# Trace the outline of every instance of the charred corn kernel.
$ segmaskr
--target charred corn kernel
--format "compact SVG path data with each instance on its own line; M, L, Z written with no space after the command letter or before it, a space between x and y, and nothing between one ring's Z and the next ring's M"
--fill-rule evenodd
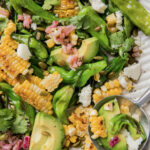
M77 4L76 4L75 0L61 0L61 2L60 6L55 6L54 9L54 13L58 15L58 17L63 18L67 17L71 17L77 15L78 11L76 8Z
M14 40L11 38L11 34L15 31L16 31L16 25L11 21L10 20L7 26L4 31L4 36L1 40L0 51L0 59L1 63L0 66L4 71L10 78L14 79L20 74L26 74L28 71L28 67L29 69L30 63L27 61L26 61L19 57L18 56L15 50L18 46L18 43Z
M0 6L0 15L3 15L7 17L8 19L9 17L9 11L5 9Z
M120 95L122 92L122 88L120 84L119 80L116 79L116 80L111 81L107 82L100 88L95 89L92 98L93 96L93 99L94 103L100 102L99 101L103 98L109 96L116 95Z
M76 32L72 31L69 36L69 39L72 45L77 45L78 37L75 33Z
M98 82L100 81L100 73L98 73L94 75L94 80Z
M65 145L65 147L69 147L70 145L70 140L66 140Z
M85 138L84 147L83 145L83 150L97 150L97 149L92 142L89 136L90 135L86 135Z
M127 87L128 91L130 91L135 87L130 83L127 84L128 89Z
M70 138L70 142L72 143L76 143L77 139L77 136L73 136L71 137Z
M35 107L36 109L49 114L52 114L52 106L51 102L52 98L52 97L53 96L48 93L46 96L42 96L41 97L40 92L44 90L42 89L41 89L37 86L33 84L32 84L27 80L25 81L21 84L19 84L15 85L14 90L16 94L17 94L24 100L28 103Z
M60 75L56 70L54 73L47 76L43 79L41 83L43 84L46 89L50 92L54 91L59 85L62 81L63 80Z
M112 33L114 33L118 31L119 30L115 27L108 27L107 25L107 29Z
M105 132L104 118L103 116L90 116L89 120L92 133L93 133L93 138L95 139L99 137L105 138L106 136L107 138L106 130Z
M117 20L117 18L114 13L111 14L106 17L106 19L108 27L115 27Z
M53 48L55 45L55 43L53 39L50 39L46 41L46 43L48 47L49 48Z
M45 28L41 27L37 27L37 30L41 31L45 31Z

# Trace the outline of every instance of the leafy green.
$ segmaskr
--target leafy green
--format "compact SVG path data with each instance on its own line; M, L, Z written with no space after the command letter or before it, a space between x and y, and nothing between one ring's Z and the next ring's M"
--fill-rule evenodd
M76 16L71 18L70 21L72 25L73 23L74 27L75 25L77 29L81 29L86 30L90 28L89 20L87 15L83 15L79 16Z
M110 35L110 39L111 47L114 49L119 49L117 48L121 47L122 43L123 44L125 36L124 38L124 32L120 31L118 32L116 32Z
M11 127L13 119L13 112L11 110L7 109L0 109L0 130L1 132L5 132Z
M42 5L43 9L48 10L50 10L52 7L52 5L59 5L60 4L60 0L45 0L44 3L43 7Z
M16 114L16 116L15 120L12 124L12 125L11 129L13 133L18 134L23 134L27 132L28 128L28 118L25 118L24 114L23 114L19 113L21 114Z
M89 34L84 31L80 30L76 30L76 33L80 39L85 39L89 38Z
M32 21L38 25L39 25L45 20L39 16L33 15L32 17Z
M7 17L0 16L0 30L2 33L7 25L8 21L9 21Z

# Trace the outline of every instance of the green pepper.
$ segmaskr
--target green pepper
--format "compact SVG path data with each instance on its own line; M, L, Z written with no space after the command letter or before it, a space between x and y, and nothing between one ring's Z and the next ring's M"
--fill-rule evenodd
M0 90L4 92L8 97L11 102L12 102L15 107L15 108L18 113L22 113L26 115L29 119L31 127L29 130L31 130L34 124L35 115L35 111L33 107L25 102L16 94L14 92L12 89L12 87L8 84L4 82L1 82L0 85Z
M98 38L100 45L106 50L112 51L111 50L109 45L109 41L106 33L106 24L104 20L89 6L85 7L84 6L82 10L81 8L81 10L78 14L78 16L84 16L86 17L88 21L88 25L89 27L86 31L93 36L97 38ZM100 26L101 28L101 30L100 31L96 31L95 28L97 27Z
M136 0L112 0L112 1L124 14L128 16L128 17L132 22L134 24L142 30L146 35L150 35L150 13Z
M140 123L131 117L126 114L119 114L115 116L110 120L109 124L110 128L110 132L114 135L115 135L120 132L121 129L125 126L126 126L131 134L132 138L135 140L141 137L142 137L144 141L146 139L146 135L143 128Z
M66 124L68 124L68 120L67 109L69 105L69 104L74 92L74 87L70 85L67 85L56 92L53 99L53 107L57 116L60 120L61 121Z
M32 35L26 35L14 34L13 33L12 38L21 43L28 45L29 47L38 58L43 59L47 58L48 57L48 53L47 50L41 42L32 37L30 36Z
M68 20L66 19L61 19L57 17L53 14L48 12L48 11L45 10L37 4L32 0L10 0L10 2L13 7L18 14L22 14L22 8L25 8L30 11L34 14L41 17L42 18L49 22L53 22L55 20Z
M50 73L53 73L54 71L58 71L62 77L63 79L63 83L71 84L75 83L78 79L82 71L82 74L79 80L77 85L75 86L79 87L83 87L87 82L90 78L91 77L93 76L104 69L107 65L106 61L104 60L96 62L95 63L87 64L86 64L80 67L75 71L74 70L68 71L60 67L54 66L53 66L48 69Z

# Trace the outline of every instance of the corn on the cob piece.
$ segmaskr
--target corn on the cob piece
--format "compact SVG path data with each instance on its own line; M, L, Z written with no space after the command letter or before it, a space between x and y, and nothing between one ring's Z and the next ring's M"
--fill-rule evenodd
M105 83L104 86L103 86L100 88L98 88L94 90L93 99L94 103L96 103L102 99L103 98L109 96L116 95L120 95L122 92L122 88L120 84L119 80L115 79L117 80L110 81Z
M77 4L76 4L75 0L61 0L61 2L60 6L55 6L54 11L54 13L58 15L58 17L63 18L67 17L71 17L77 15L78 11L76 8Z
M41 84L43 84L43 85L49 92L53 92L59 85L62 81L63 80L60 75L56 70L54 73L47 76L42 80Z
M90 114L89 120L90 124L91 130L93 134L92 137L93 139L97 139L98 137L102 137L103 138L107 137L106 130L105 132L104 117L102 116L98 116L98 113L93 113L95 114L91 113ZM95 109L94 111L96 111Z
M11 21L10 21L4 31L4 36L1 41L0 50L0 61L1 61L0 65L1 69L3 69L8 76L13 79L17 77L20 74L26 74L30 65L30 63L29 62L22 59L23 58L18 57L17 52L16 54L15 50L19 44L11 38L11 34L15 31L16 31L16 25Z
M51 98L52 100L52 95L51 95L47 92L35 85L30 83L30 82L26 80L26 81L23 82L23 84L17 84L14 88L15 93L17 94L24 100L36 108L36 109L46 113L51 114L53 113L52 109ZM43 92L43 94L40 93ZM44 94L45 92L45 96Z

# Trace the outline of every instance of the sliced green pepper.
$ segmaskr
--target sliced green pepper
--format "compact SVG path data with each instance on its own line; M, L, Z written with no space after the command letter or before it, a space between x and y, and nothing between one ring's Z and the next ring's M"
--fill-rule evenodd
M78 79L82 71L82 74L78 82L77 87L83 87L87 82L90 78L91 77L93 76L104 69L107 65L106 61L104 60L101 61L99 61L95 63L87 64L84 65L80 67L75 71L74 70L68 71L60 67L54 66L53 66L49 68L49 72L52 73L55 71L58 71L62 77L63 79L63 83L71 84L75 83Z
M112 1L123 13L129 17L129 18L133 23L134 24L142 30L146 35L150 35L150 13L136 0L112 0Z
M74 87L70 85L67 85L56 92L53 99L53 107L57 116L60 120L61 121L66 124L68 124L68 120L67 109L69 105L69 104L74 92Z
M30 36L32 35L26 35L14 34L13 33L12 38L21 43L28 45L29 47L38 58L43 59L47 58L48 57L48 53L47 50L41 42L32 37Z

